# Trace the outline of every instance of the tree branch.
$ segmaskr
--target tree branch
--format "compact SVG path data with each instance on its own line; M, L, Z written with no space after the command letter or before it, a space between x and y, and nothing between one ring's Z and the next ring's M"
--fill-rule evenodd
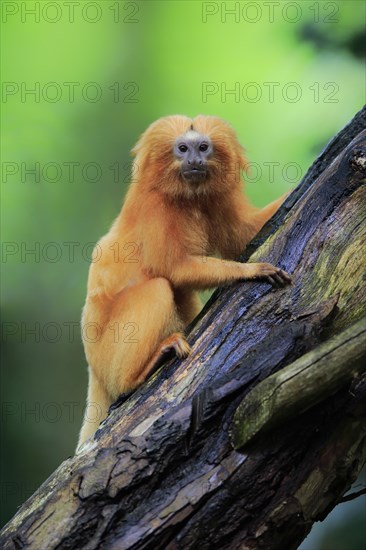
M338 391L343 387L351 382L354 377L366 372L366 316L346 330L304 355L293 363L269 377L256 386L244 399L236 410L233 421L231 438L234 448L238 449L244 446L259 433L263 432L278 426L289 418L299 415Z
M366 382L356 379L351 393L343 389L294 419L287 417L286 426L254 440L240 453L231 446L228 429L240 403L257 384L356 322L366 314L366 285L364 267L366 233L365 214L365 185L366 131L360 133L360 124L366 128L364 109L329 146L276 216L274 225L266 227L249 249L253 260L270 262L293 274L293 285L274 291L267 283L237 283L217 291L192 327L188 338L192 346L192 355L184 361L173 361L163 367L125 402L112 411L91 441L84 445L81 452L65 461L21 508L0 533L0 546L3 550L26 548L39 550L66 549L145 549L246 548L295 549L309 531L313 522L324 518L351 486L361 468L366 456Z
M340 503L343 503L351 501L356 499L366 494L366 488L356 492L352 492L352 493L345 496L340 500Z

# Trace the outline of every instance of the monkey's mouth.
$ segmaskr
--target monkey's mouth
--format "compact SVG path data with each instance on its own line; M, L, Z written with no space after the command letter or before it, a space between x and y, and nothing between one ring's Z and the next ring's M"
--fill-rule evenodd
M207 174L207 170L206 169L198 168L191 168L191 169L183 171L182 174L184 179L190 182L198 182L202 181L206 178Z

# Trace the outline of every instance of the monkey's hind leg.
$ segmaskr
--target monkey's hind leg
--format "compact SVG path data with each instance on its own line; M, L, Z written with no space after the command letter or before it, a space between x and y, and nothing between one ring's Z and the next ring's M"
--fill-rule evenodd
M110 324L128 328L129 333L132 326L134 332L125 337L114 339L112 332L108 330L104 332L100 350L100 357L105 358L109 357L108 363L108 374L106 378L106 388L113 399L117 399L119 395L134 389L145 381L148 376L156 367L156 363L160 361L163 355L173 350L178 356L186 356L190 349L182 333L184 324L177 311L173 293L170 283L165 279L160 277L151 279L135 286L129 286L118 298L111 313Z

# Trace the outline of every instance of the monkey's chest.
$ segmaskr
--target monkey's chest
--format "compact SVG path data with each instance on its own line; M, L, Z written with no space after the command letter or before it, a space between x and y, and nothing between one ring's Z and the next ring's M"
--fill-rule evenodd
M205 216L198 212L191 212L188 220L185 225L182 237L183 237L184 246L188 254L195 255L207 255L211 247L209 234L210 230L209 224Z

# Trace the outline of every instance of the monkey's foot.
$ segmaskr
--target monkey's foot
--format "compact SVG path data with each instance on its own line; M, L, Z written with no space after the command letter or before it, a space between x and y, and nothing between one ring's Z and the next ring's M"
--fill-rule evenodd
M175 356L182 359L188 356L191 350L191 349L183 334L184 333L176 332L162 341L151 359L144 369L139 378L139 383L140 383L150 376L165 362Z
M256 273L254 278L264 279L268 282L274 286L283 286L287 284L291 284L291 279L290 275L283 270L272 265L267 263L258 263L252 265L256 267Z
M162 342L159 350L161 355L165 355L173 350L178 358L184 358L188 356L191 350L190 346L182 333L175 333Z

